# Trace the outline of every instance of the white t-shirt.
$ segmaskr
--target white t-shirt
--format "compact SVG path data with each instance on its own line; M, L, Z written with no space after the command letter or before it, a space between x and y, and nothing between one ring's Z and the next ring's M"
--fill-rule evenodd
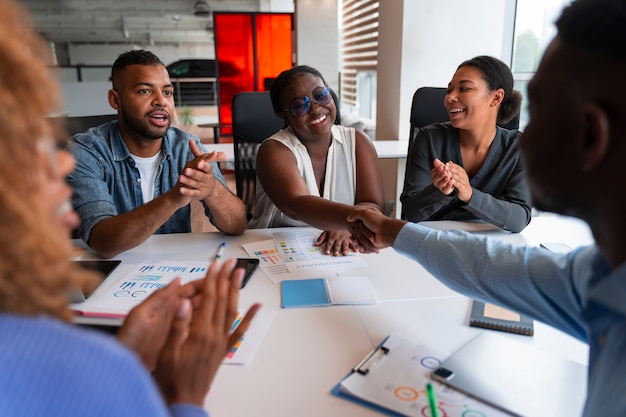
M132 158L135 162L136 167L139 171L141 180L141 185L143 200L144 204L150 201L154 198L154 194L155 184L158 167L161 161L161 150L158 153L151 157L145 158L136 156L131 154Z

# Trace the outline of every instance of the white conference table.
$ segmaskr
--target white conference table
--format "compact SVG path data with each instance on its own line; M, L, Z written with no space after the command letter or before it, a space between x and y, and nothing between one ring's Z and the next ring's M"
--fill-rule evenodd
M381 415L370 409L331 395L330 390L357 362L388 335L397 332L420 343L452 353L485 329L468 327L470 300L442 285L416 263L388 248L377 254L362 255L368 266L354 272L368 277L379 300L378 304L367 306L338 306L286 309L280 309L280 288L260 268L241 292L239 309L244 310L257 301L276 313L251 363L247 365L222 365L204 404L213 416L377 416ZM148 259L208 261L222 241L227 241L224 258L248 257L241 244L271 239L272 233L283 229L246 230L242 236L225 236L220 233L204 233L155 235L139 246L118 256L123 265L136 264ZM507 233L479 223L455 222L424 222L430 226L442 229L462 228L476 234L483 234L515 244L537 245L546 241L560 241L572 247L592 243L588 227L578 220L552 215L533 217L529 226L520 234ZM586 345L548 326L535 322L535 335L531 337L505 333L498 333L542 350L586 364L588 349ZM88 259L93 256L88 250L81 256Z

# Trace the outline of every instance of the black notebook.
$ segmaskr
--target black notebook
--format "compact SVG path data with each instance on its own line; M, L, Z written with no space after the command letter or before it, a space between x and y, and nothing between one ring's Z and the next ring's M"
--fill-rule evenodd
M490 329L531 336L534 334L534 324L532 319L527 316L503 308L495 305L473 299L470 317L470 326Z

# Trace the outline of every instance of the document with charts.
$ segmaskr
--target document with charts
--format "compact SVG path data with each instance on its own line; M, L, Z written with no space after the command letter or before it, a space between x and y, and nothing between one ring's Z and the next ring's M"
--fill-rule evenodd
M145 261L136 266L129 272L116 281L105 280L87 301L73 306L78 313L87 316L124 317L134 307L158 289L164 287L179 276L182 284L204 277L211 262L175 261Z
M431 417L425 386L428 381L435 389L436 405L440 416L453 417L504 417L509 415L490 406L437 382L432 381L429 376L432 371L437 368L448 355L447 353L419 344L398 334L392 334L361 362L355 367L353 371L332 389L333 394L385 412L391 411L397 415L420 417Z
M243 244L243 248L247 252L249 256L259 259L261 268L276 285L284 279L290 279L290 274L282 259L272 239L255 242Z
M330 271L335 272L350 269L356 267L365 267L367 265L357 252L352 252L347 255L337 256L331 256L323 254L320 249L315 243L319 237L320 231L314 230L296 230L290 231L273 233L274 242L277 250L288 270L293 273L306 273L309 271Z
M164 287L176 278L181 277L181 285L204 277L211 263L206 261L199 262L187 261L145 261L140 264L133 266L131 270L116 281L105 281L85 302L72 305L72 309L78 314L85 317L102 318L119 318L121 324L121 319L126 316L131 309L140 303L156 290ZM223 363L234 365L244 365L251 362L256 351L276 314L276 310L262 308L256 315L244 337L240 339L226 356ZM242 319L245 312L241 312L233 324L233 330Z
M251 362L276 313L276 310L264 308L261 308L252 321L248 330L242 338L238 340L225 357L222 363L229 365L245 365ZM245 314L245 312L239 313L232 327L234 329L240 322Z

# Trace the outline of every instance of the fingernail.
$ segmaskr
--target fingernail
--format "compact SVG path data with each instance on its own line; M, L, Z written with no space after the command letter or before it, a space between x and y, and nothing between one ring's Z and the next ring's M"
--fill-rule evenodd
M179 319L183 319L187 317L190 314L191 310L191 301L188 299L183 299L180 304L176 313L176 317Z
M240 275L236 277L236 283L238 288L240 288L244 277L241 275Z

